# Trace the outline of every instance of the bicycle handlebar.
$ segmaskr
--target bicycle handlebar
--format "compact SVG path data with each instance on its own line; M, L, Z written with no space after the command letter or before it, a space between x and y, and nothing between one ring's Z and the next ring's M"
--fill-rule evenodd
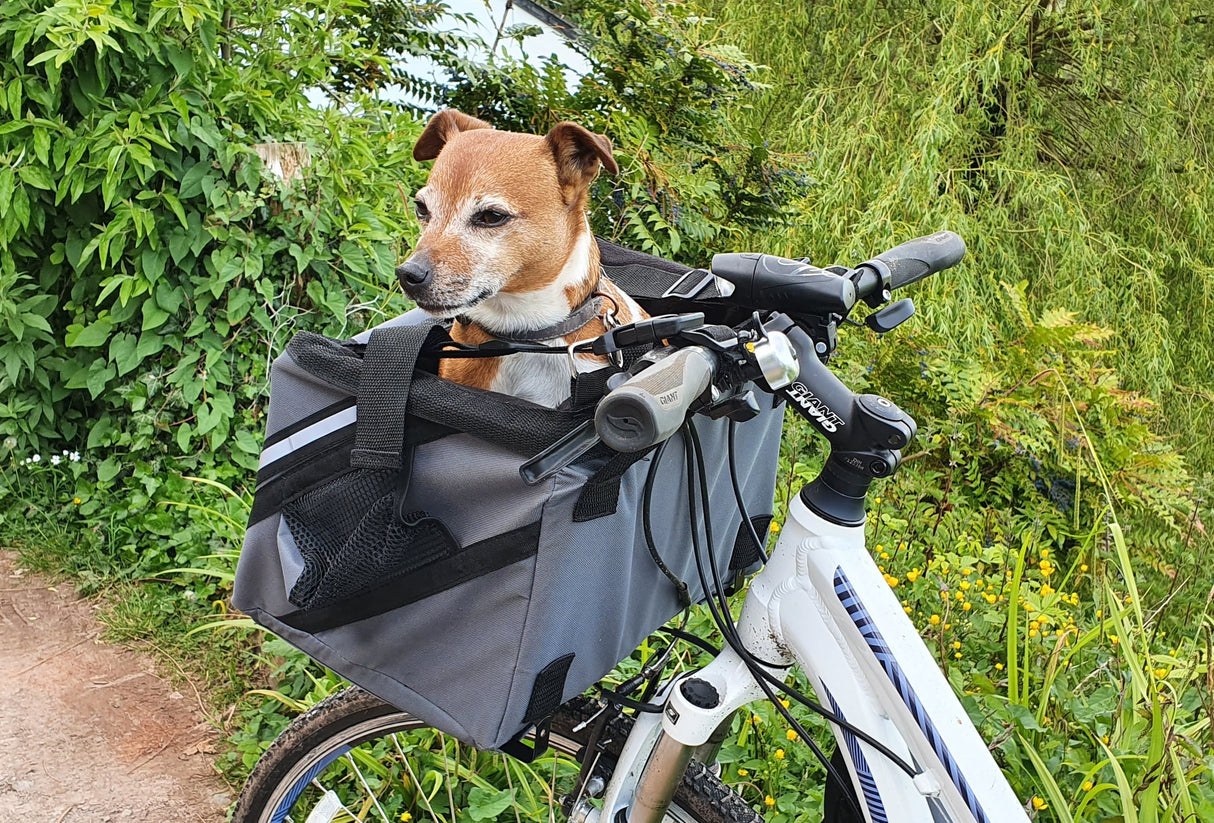
M664 441L676 432L683 423L692 405L709 388L717 369L717 358L701 346L689 346L677 350L611 391L600 401L595 414L595 428L603 443L618 452L638 452Z
M861 299L876 294L885 282L892 291L916 282L930 275L957 265L966 254L966 245L960 236L950 231L943 231L908 241L880 254L857 267L860 276L857 280L857 291Z
M757 308L770 308L786 310L790 307L812 307L815 312L847 313L855 303L857 297L855 285L847 278L803 262L771 255L750 253L715 254L709 267L713 274L733 284L736 290L730 297L730 301Z
M952 232L944 231L905 242L865 262L846 274L819 268L807 263L771 255L748 253L717 254L713 257L710 268L713 274L733 284L736 288L729 300L751 307L773 309L797 316L835 314L846 315L860 298L875 306L889 297L886 291L900 288L958 264L967 250L963 238Z

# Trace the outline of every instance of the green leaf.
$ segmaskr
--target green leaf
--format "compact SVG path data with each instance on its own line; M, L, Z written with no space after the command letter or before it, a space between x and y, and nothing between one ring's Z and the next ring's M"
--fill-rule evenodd
M470 791L468 802L468 814L474 820L479 821L493 819L508 808L513 801L513 790L507 790L496 791L477 786Z
M142 361L148 357L156 354L163 350L166 344L165 338L161 335L154 333L145 333L140 335L138 344L136 350L136 356Z
M10 167L0 168L0 203L6 203L10 202L15 188L16 174L14 170Z
M113 458L108 458L97 466L97 477L99 482L109 482L118 476L122 470L122 464L117 460Z
M99 347L107 342L114 325L107 319L100 319L87 327L74 324L68 326L65 341L67 347Z
M165 311L157 305L155 300L150 299L143 301L142 308L143 323L142 321L141 331L147 332L149 330L158 328L164 324L170 316L169 312Z
M7 104L11 114L14 119L21 119L22 91L22 86L20 77L14 77L8 85L6 92Z
M51 326L43 316L29 312L24 312L20 314L20 320L28 327L37 329L46 332L52 332Z
M163 282L157 285L155 292L155 299L158 306L171 315L177 313L185 298L185 294L181 287L172 285L168 282Z
M164 191L160 193L162 198L168 205L178 219L183 228L188 228L188 220L183 207L179 199L168 191Z
M182 199L192 198L204 192L202 182L212 170L209 161L201 161L196 163L182 176L179 188L179 194Z
M98 360L92 364L85 384L94 400L103 393L108 383L116 376L116 370L114 366L108 364L104 361Z
M140 263L143 275L149 283L156 283L163 276L167 260L167 252L162 246L160 249L145 248L140 254Z
M134 334L122 333L117 335L111 340L109 353L110 359L115 365L118 371L118 376L123 376L136 368L142 362L137 352L137 339Z
M189 52L181 48L174 43L170 43L164 47L165 55L176 71L177 75L182 78L186 77L192 71L194 63L193 59Z
M239 448L248 454L255 455L260 453L262 446L261 442L252 434L248 431L244 429L238 429L234 436L236 444Z
M184 231L170 234L168 244L170 254L175 265L181 265L182 263L191 252L191 238L189 234Z

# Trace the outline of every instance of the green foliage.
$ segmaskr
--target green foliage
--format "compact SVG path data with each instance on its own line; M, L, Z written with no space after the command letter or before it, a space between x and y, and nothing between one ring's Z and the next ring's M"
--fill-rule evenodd
M774 91L748 107L730 109L740 129L759 128L780 150L813 153L815 186L787 232L764 235L753 243L794 256L844 253L860 257L915 235L950 227L969 242L970 253L964 266L926 286L920 306L926 320L960 351L996 347L1019 323L997 282L1025 282L1031 309L1059 308L1114 331L1111 361L1132 389L1145 392L1163 406L1165 425L1200 472L1214 465L1209 439L1214 338L1206 316L1214 283L1214 226L1210 217L1214 110L1207 104L1214 87L1214 24L1200 0L1106 3L1092 0L1009 4L852 0L839 4L739 3L703 0L727 38L773 69L764 77Z
M805 157L775 154L762 133L737 127L730 111L750 105L766 88L757 78L759 69L739 49L721 41L714 21L694 14L686 4L637 0L622 4L591 0L577 9L582 35L577 44L592 67L571 93L566 86L565 68L553 58L538 66L526 62L490 66L461 79L445 99L449 104L486 118L503 128L542 133L559 121L569 118L611 137L622 171L617 179L602 175L592 193L592 225L597 233L631 247L697 264L705 264L713 253L735 242L743 230L783 223L786 204L809 189Z
M418 127L410 115L367 94L395 81L511 128L540 132L567 118L611 136L623 173L595 184L595 230L631 246L701 264L715 251L741 249L859 259L913 235L948 226L971 244L966 264L919 287L919 317L882 341L850 332L835 367L852 387L892 397L915 415L921 432L899 475L874 502L869 545L1021 793L1046 820L1204 819L1214 813L1209 771L1211 618L1205 597L1209 482L1193 482L1180 455L1208 470L1212 325L1201 322L1214 276L1209 218L1213 26L1193 2L977 4L849 2L845 4L576 2L591 70L571 92L559 63L471 65L446 57L458 83L446 92L402 75L385 56L456 47L462 37L434 30L441 4L331 2L303 11L272 3L0 0L0 523L8 537L70 529L86 537L59 561L87 583L171 572L184 584L130 600L140 609L193 623L248 649L268 688L253 693L224 766L238 777L294 713L335 690L340 682L225 609L259 442L268 360L297 328L347 335L401 307L391 269L414 230L406 197L425 177L408 155ZM727 777L775 822L811 819L820 801L821 769L802 746L788 741L770 706L740 719L722 753ZM806 426L791 424L785 436L778 504L783 508L822 457ZM307 105L306 90L328 93L340 105L322 110ZM502 797L482 792L472 804L490 818ZM302 173L285 181L270 170L285 160ZM649 645L619 670L635 674Z
M346 98L343 109L309 107L303 90L324 84L334 59L380 60L353 47L351 35L311 14L261 6L225 8L241 25L222 24L219 3L118 2L101 4L8 0L0 17L0 101L10 117L0 126L0 194L9 206L0 217L0 433L18 455L66 447L86 453L96 470L72 514L106 530L116 566L154 568L175 554L171 544L147 547L148 537L178 534L185 518L148 505L157 498L182 496L178 473L204 474L243 484L255 466L268 359L296 328L311 327L340 336L400 306L391 293L398 241L414 231L401 195L421 178L409 152L416 126L411 118L362 96Z

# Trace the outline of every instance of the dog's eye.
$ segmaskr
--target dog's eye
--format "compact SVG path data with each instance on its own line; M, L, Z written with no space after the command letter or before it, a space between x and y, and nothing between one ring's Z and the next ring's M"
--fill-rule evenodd
M415 206L416 214L419 220L427 220L430 216L430 212L424 202L420 200L415 200Z
M487 209L478 212L474 215L472 221L474 225L488 227L494 227L501 226L510 219L511 215L492 209Z

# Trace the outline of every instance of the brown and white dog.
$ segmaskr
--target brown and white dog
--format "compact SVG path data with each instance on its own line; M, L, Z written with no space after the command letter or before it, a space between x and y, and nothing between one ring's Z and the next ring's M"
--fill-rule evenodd
M417 214L423 229L413 254L395 270L407 295L432 316L454 319L451 335L458 343L479 344L495 338L533 341L562 346L601 335L606 330L605 315L613 310L616 323L628 323L644 317L643 309L601 274L598 250L586 216L589 187L603 165L613 174L619 171L608 139L571 122L560 122L545 137L500 131L480 120L449 108L432 116L412 151L417 161L436 159L426 186L416 193ZM553 408L570 394L570 360L556 354L515 354L499 358L442 360L439 375L455 382L508 394ZM601 366L600 360L579 355L576 361L583 372Z

